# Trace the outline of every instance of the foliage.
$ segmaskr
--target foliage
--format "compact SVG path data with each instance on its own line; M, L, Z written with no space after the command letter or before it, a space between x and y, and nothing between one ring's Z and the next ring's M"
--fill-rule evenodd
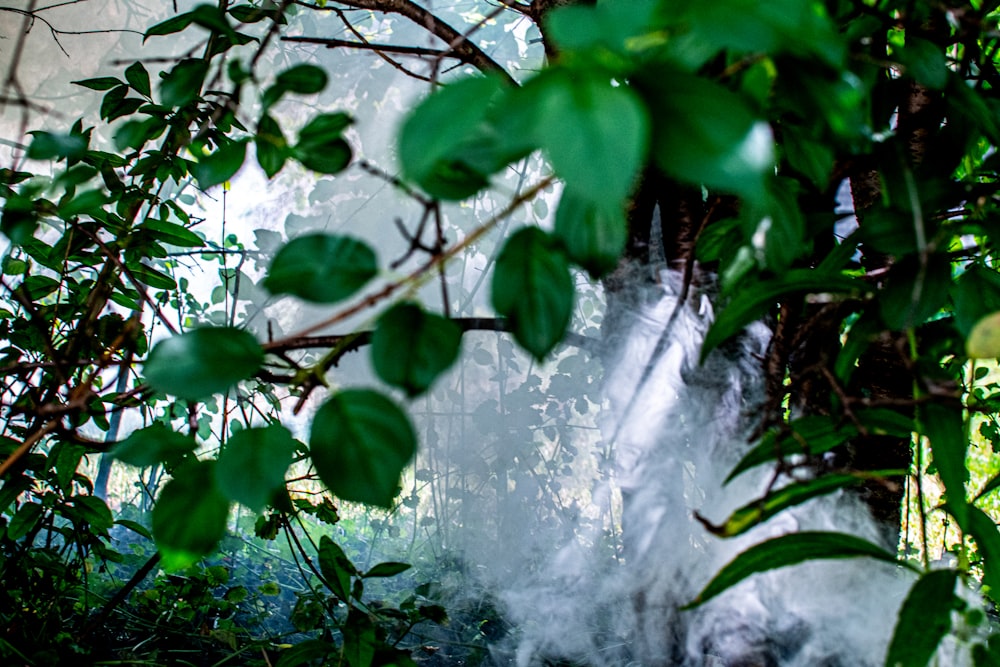
M21 161L2 171L0 230L11 243L3 262L3 438L0 442L0 598L11 611L0 654L36 664L72 655L90 624L63 620L113 610L88 598L88 572L125 559L108 545L116 523L143 533L142 524L116 518L80 463L105 451L149 474L169 474L152 507L150 529L166 571L194 573L183 584L169 579L135 606L155 616L166 596L193 600L177 616L229 615L222 570L187 570L219 549L236 503L261 513L260 534L274 536L302 514L332 513L289 492L289 469L340 498L389 509L421 502L417 490L403 497L404 473L418 450L413 412L394 397L427 395L457 358L470 323L452 315L445 265L557 180L562 184L553 228L532 224L506 232L492 267L490 303L515 341L537 361L551 357L567 336L577 305L577 268L599 279L635 253L640 195L648 182L668 181L697 212L681 260L715 270L724 306L705 340L704 355L762 317L776 330L767 365L771 393L760 424L762 439L732 474L772 462L787 483L735 512L715 533L733 537L810 498L863 483L901 477L892 467L824 469L823 454L855 450L863 438L886 435L914 440L916 476L924 474L923 441L946 492L940 507L962 531L957 564L941 571L926 563L901 612L886 664L925 665L951 626L955 581L980 579L988 597L1000 576L1000 535L980 503L997 482L978 494L968 487L967 454L975 414L997 412L974 360L996 357L1000 292L993 241L999 198L996 3L777 0L769 3L604 0L539 14L552 61L517 82L463 37L432 61L435 90L409 114L397 137L402 176L385 178L423 212L408 252L425 260L412 273L393 279L367 242L350 234L309 233L282 243L254 286L271 295L326 305L355 300L308 330L262 341L248 330L249 310L237 308L241 273L224 259L241 241L209 242L183 201L192 190L223 189L252 159L268 178L298 167L323 175L340 175L354 160L349 131L374 119L312 109L292 133L280 105L324 92L332 77L310 62L284 67L269 79L256 68L272 37L327 4L200 5L150 26L144 39L207 31L201 58L186 53L156 78L137 60L121 73L76 82L99 95L100 131L78 119L67 132L33 131ZM371 581L403 573L407 566L393 562L360 568L338 543L323 534L314 549L297 549L312 574L290 617L299 631L315 633L280 655L282 667L338 658L354 667L415 662L399 642L418 622L444 620L439 605L416 592L396 605L371 605L364 594ZM706 600L754 573L819 557L896 557L855 536L800 532L752 547L723 569L692 604ZM448 246L441 224L443 203L468 200L496 185L507 170L540 151L554 173L514 196L507 208ZM177 268L188 255L221 262L228 311L215 320ZM278 423L276 389L289 386L301 405L327 383L334 386L315 413L305 444ZM350 351L368 343L381 388L343 387L331 369ZM374 329L313 341L310 334L380 305L401 291L407 294L379 315ZM535 476L531 451L505 451L485 474L503 495L518 464ZM835 194L847 179L860 228L835 239ZM462 50L486 75L440 77L440 60ZM859 378L879 358L889 358L897 394ZM418 288L437 273L445 295L439 307L413 301ZM576 455L563 447L546 463L549 486ZM233 400L255 416L231 424L218 406ZM134 409L143 427L120 438L121 412ZM539 410L536 395L494 411ZM927 612L933 630L914 639L913 623ZM307 346L325 349L322 355L290 356ZM431 245L421 238L428 221L437 228ZM984 665L996 646L978 643ZM43 623L25 623L28 610L39 610ZM114 151L99 140L111 125Z

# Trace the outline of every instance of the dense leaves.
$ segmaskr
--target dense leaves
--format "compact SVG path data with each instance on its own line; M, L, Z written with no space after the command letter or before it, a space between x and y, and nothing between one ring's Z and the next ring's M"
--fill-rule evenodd
M608 300L607 331L628 301L631 275L653 275L664 263L685 268L683 297L717 312L702 348L703 361L726 359L749 323L763 321L775 334L760 362L765 392L749 444L728 477L743 482L769 463L777 468L768 490L707 529L723 536L740 535L806 501L861 486L869 503L886 494L899 510L905 481L936 474L946 493L932 504L923 485L906 489L921 511L957 524L966 539L944 545L958 556L946 570L924 567L899 616L886 664L925 665L952 627L956 582L981 578L988 597L1000 590L1000 534L985 505L998 477L972 496L969 462L999 437L994 360L1000 356L998 257L997 3L636 0L506 5L481 23L475 11L453 15L470 26L443 50L380 43L334 0L312 4L200 5L157 18L143 38L173 44L191 31L199 45L75 83L94 94L94 119L14 138L18 159L1 173L4 303L0 310L4 390L0 504L0 608L50 610L60 629L80 581L45 590L37 581L56 563L83 574L117 561L105 543L114 518L81 463L103 451L139 469L150 503L162 468L171 475L153 504L153 533L167 569L182 568L213 552L224 535L232 501L259 513L258 534L274 537L298 511L335 524L339 513L330 501L314 504L284 482L290 463L306 450L275 420L288 386L297 411L332 385L309 429L309 469L299 481L321 480L336 497L386 508L420 508L434 475L419 468L413 493L399 497L400 482L417 446L407 413L379 391L352 389L338 362L369 341L377 379L412 398L429 394L427 414L456 390L433 386L460 354L463 328L505 330L538 362L550 357L567 335L600 322L589 299L575 313L576 289L597 290ZM325 176L308 199L347 214L361 170L349 170L355 153L366 155L364 171L408 199L378 215L402 228L407 253L386 271L370 246L346 232L295 234L302 216L289 216L284 232L258 229L256 250L232 234L212 235L196 204L241 172L259 168L272 183L291 161ZM344 607L328 613L329 600L305 597L295 619L316 637L282 653L279 666L336 658L354 665L412 663L389 638L387 618L410 627L421 617L416 594L387 616L362 602L366 580L400 574L405 563L355 567L347 550L325 535L318 545L318 578ZM315 9L348 25L358 48L430 82L427 95L395 129L400 173L374 165L372 136L384 135L376 111L399 98L369 91L370 79L301 61L272 45L312 27ZM542 507L553 479L518 483L508 472L537 460L541 440L571 459L574 448L553 415L585 413L595 401L563 399L529 429L499 428L495 453L480 463L499 504L521 496ZM755 574L812 559L864 556L895 563L893 554L850 535L804 532L765 541L735 557L694 601L699 604ZM322 324L359 323L349 316L404 293L405 299L353 331L317 337L282 330L289 320L267 295L292 295L323 308L353 296L381 276L385 283L354 306L325 314ZM476 427L487 433L496 417L543 410L539 390L587 373L571 355L511 401L498 369L499 400L474 412ZM504 21L539 21L548 64L509 64L491 29L526 53L538 40ZM465 345L476 365L520 370L506 337L494 347ZM204 300L184 272L188 261L218 262L222 281ZM48 637L14 643L4 635L0 656L29 664L59 664L49 653L26 659L20 650L47 650ZM396 40L398 4L373 0L363 12ZM538 225L486 199L486 190L519 206L531 191ZM484 325L473 304L486 279L496 320ZM442 40L447 22L436 15L417 23ZM440 277L440 313L419 287ZM32 110L12 70L9 99ZM1000 649L989 641L973 649L985 665ZM355 121L366 145L353 147L344 135ZM407 206L420 213L419 228L410 235ZM415 256L423 258L412 273L392 273ZM452 501L433 497L435 513L448 514ZM543 473L572 467L552 456ZM353 115L329 109L335 95ZM88 634L64 632L64 646ZM686 484L685 501L702 491Z

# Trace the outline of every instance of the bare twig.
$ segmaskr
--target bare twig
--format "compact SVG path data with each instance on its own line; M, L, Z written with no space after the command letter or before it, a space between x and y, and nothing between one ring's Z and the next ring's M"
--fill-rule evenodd
M438 265L448 261L477 241L523 204L531 200L555 181L555 176L548 176L511 201L502 211L473 231L464 239L439 255L432 258L402 279L385 285L381 290L365 297L355 304L344 309L330 317L306 328L292 335L264 345L264 349L280 348L292 339L300 338L334 325L388 298L399 289L416 281Z
M349 7L402 15L449 45L454 44L453 50L458 58L482 71L495 73L508 80L512 85L516 85L516 81L503 67L472 42L468 40L454 28L437 17L434 13L410 0L338 0L339 4ZM310 3L295 0L296 4L318 11L333 11L335 7L323 7Z

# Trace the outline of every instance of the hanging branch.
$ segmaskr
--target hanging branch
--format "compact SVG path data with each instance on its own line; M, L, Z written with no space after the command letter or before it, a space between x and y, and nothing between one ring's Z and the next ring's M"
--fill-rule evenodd
M485 73L495 73L507 80L512 85L518 84L504 68L481 49L454 28L440 19L432 12L409 0L338 0L338 4L353 8L396 14L403 16L448 44L455 57L475 67ZM318 11L335 11L336 7L323 7L297 0L295 4Z

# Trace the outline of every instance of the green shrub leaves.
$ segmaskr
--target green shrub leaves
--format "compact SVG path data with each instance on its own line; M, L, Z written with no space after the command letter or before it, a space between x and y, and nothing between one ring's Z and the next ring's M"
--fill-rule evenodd
M444 199L462 199L474 194L487 185L489 176L506 164L502 150L497 152L495 144L500 139L489 125L490 101L498 99L503 93L503 85L499 79L492 77L477 77L462 80L451 84L427 98L409 117L401 129L399 137L399 151L405 174L431 195Z
M320 303L331 303L345 299L360 290L377 272L377 261L374 251L363 242L347 236L316 234L310 234L294 239L281 248L272 263L263 284L271 292L277 294L290 294L308 301Z
M593 278L597 278L615 267L625 247L627 239L627 225L623 210L615 202L601 201L577 194L574 190L567 189L562 194L556 214L554 234L563 244L570 259L588 271Z
M350 117L342 113L335 114L322 114L312 119L299 133L299 140L292 150L292 154L304 167L323 174L336 174L346 168L352 157L351 149L342 136L343 131L351 122Z
M941 640L951 628L951 613L961 606L961 600L956 597L954 591L958 573L952 570L937 570L926 573L915 583L900 610L895 632L888 650L885 667L926 667L933 657Z
M266 427L241 430L233 435L219 454L217 472L218 489L229 499L242 504L256 512L262 511L276 491L283 486L285 473L291 463L298 444L286 427L277 424Z
M518 343L540 361L561 341L569 323L575 296L575 290L569 271L569 264L552 238L540 229L529 227L518 230L507 241L497 259L492 288L492 302L496 311L510 320L511 331Z
M388 384L401 388L412 398L425 392L439 375L449 368L457 358L460 348L462 332L459 326L446 318L425 311L415 304L405 303L393 307L381 316L372 338L371 353L374 367L380 378Z
M398 491L401 472L416 452L416 437L407 415L388 398L372 390L345 390L330 397L315 414L310 434L310 450L313 463L320 478L331 492L342 499L389 508Z
M868 557L891 563L897 563L895 556L884 549L865 540L848 534L809 531L780 536L751 547L740 554L720 571L714 577L687 607L694 607L704 603L752 575L804 562L808 560Z
M232 179L244 163L247 145L247 140L229 142L217 148L207 156L202 157L195 163L191 165L191 173L197 180L200 188L205 189Z
M172 468L184 458L195 450L197 443L193 437L186 436L171 429L163 423L157 423L145 428L137 430L111 450L111 454L120 461L138 467L145 467L162 464Z
M144 373L147 380L157 390L188 400L198 400L227 390L241 380L249 378L259 369L263 359L263 351L254 336L246 331L227 327L203 327L167 339L154 346L144 367Z
M216 461L195 461L180 468L162 490L153 509L152 520L152 532L161 555L163 567L169 571L180 569L213 552L225 533L229 509L229 501L218 491L215 481Z

